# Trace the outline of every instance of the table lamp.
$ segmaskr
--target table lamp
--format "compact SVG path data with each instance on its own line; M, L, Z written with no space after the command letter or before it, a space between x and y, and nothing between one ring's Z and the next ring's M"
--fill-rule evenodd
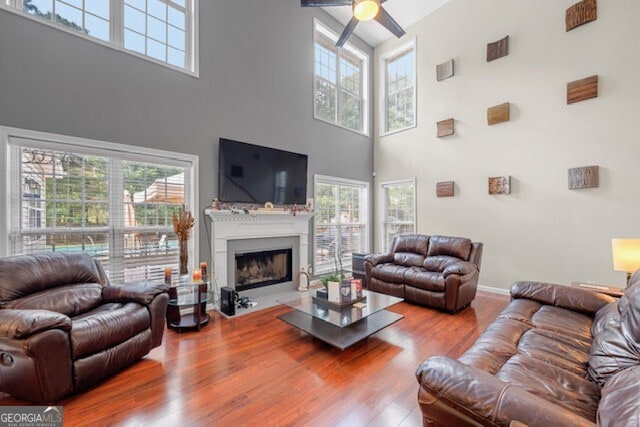
M627 287L628 287L631 276L640 266L640 239L612 239L612 246L613 268L617 271L623 271L627 273Z

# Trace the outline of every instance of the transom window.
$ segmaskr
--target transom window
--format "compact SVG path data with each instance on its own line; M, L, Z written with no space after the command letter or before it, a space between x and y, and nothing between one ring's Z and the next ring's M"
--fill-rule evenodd
M172 216L184 204L193 205L191 182L193 174L193 163L190 159L177 160L178 155L168 156L127 152L42 140L9 137L9 160L10 198L20 202L11 204L10 213L9 254L18 254L63 251L85 251L100 260L112 282L121 282L161 279L166 265L178 269L178 241L173 231Z
M416 123L416 69L415 40L385 55L381 58L383 69L383 92L382 133L389 133L415 127Z
M91 37L145 56L166 64L193 72L196 72L195 30L197 0L0 0L10 6L27 14Z
M368 252L368 183L316 175L315 179L314 194L315 201L314 234L315 249L314 274L320 274L331 273L342 270L351 271L352 252Z
M315 118L361 133L368 134L368 55L348 43L341 48L335 46L338 36L318 21L315 21L314 53L315 65L314 92L314 110Z
M383 197L383 213L382 220L383 252L388 252L395 237L405 234L414 234L416 231L416 205L415 196L416 192L415 179L409 179L380 183Z

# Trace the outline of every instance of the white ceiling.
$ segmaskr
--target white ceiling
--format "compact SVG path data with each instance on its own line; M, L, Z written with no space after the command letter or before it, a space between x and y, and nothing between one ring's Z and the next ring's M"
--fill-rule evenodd
M406 32L406 28L428 15L449 1L450 0L388 0L382 5ZM374 47L387 40L395 36L375 21L359 22L355 30L355 34ZM328 7L322 8L345 26L352 16L352 10L350 6L339 6L335 7Z

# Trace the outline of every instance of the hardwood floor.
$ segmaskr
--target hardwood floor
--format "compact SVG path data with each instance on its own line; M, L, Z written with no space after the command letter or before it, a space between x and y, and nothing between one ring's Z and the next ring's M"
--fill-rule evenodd
M232 319L225 319L212 311L212 322L200 332L178 333L166 330L162 347L155 349L144 359L85 393L63 401L65 426L134 425L236 426L240 425L421 426L421 415L417 402L416 368L428 357L439 354L458 358L508 303L508 297L479 292L473 304L454 316L406 303L396 304L390 310L403 314L406 318L343 352L310 337L275 318L290 309L275 307ZM22 405L27 403L0 394L0 405Z

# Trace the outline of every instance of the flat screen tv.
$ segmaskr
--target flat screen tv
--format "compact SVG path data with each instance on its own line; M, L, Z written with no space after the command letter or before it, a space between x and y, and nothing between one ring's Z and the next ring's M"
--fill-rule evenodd
M263 204L269 202L276 204L306 204L307 170L308 159L306 155L220 138L219 145L219 164L218 197L221 202L235 202Z

